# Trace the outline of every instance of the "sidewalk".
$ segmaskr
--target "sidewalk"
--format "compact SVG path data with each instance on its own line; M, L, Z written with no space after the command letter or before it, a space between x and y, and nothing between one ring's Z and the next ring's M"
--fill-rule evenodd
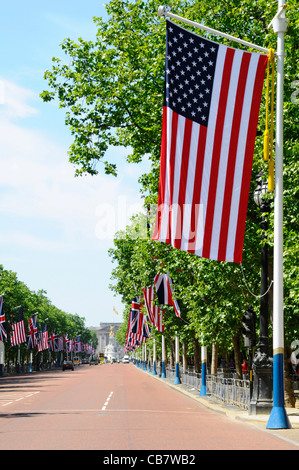
M151 375L154 379L159 380L176 390L187 395L196 400L204 406L216 412L222 413L231 419L239 420L256 426L264 430L291 442L299 447L299 408L286 408L286 412L288 416L291 427L290 429L277 429L273 430L265 428L269 418L269 414L253 415L249 415L248 411L233 405L223 403L212 397L200 397L198 390L185 384L173 384L168 377L163 379L158 376L143 370L147 374Z

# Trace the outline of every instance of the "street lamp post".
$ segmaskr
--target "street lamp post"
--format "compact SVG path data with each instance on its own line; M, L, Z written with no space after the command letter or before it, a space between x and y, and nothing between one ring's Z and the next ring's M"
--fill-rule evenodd
M260 311L259 326L260 328L259 339L253 359L253 370L254 376L253 387L253 391L249 409L249 414L257 414L271 412L273 401L272 397L273 393L273 359L269 357L268 317L269 314L268 309L268 247L265 241L261 248L261 272ZM257 177L257 186L254 193L254 201L260 209L262 213L262 219L261 223L262 233L262 241L266 238L265 232L268 226L265 214L269 213L270 209L270 205L269 201L265 200L264 196L267 192L267 181L263 180L261 173Z

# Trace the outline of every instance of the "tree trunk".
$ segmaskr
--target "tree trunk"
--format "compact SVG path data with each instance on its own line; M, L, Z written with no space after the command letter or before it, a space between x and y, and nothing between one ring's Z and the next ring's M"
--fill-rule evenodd
M212 352L211 369L211 375L217 375L218 356L218 348L219 348L218 344L214 343L212 345Z
M296 399L294 395L294 391L292 386L291 367L292 369L290 358L290 348L285 347L284 360L284 367L285 397L285 403L286 407L295 408L296 404Z
M187 351L186 342L187 341L183 340L182 345L183 364L183 371L186 372L188 368Z
M193 339L194 349L194 369L196 373L200 373L201 369L200 352L200 348L198 340L194 335Z
M170 343L170 368L174 368L175 366L175 340L171 338Z
M238 336L233 336L232 340L234 349L234 354L235 366L237 377L238 379L242 379L242 371L241 362L240 343L240 337Z

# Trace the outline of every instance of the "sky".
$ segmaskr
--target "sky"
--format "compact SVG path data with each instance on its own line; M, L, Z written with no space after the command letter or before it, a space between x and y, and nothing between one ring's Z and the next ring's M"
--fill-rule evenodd
M52 103L43 103L39 94L48 87L43 75L46 70L51 69L52 57L66 58L60 46L64 38L69 37L75 41L80 37L87 40L95 39L96 27L93 21L93 16L108 17L102 0L52 0L48 2L15 0L14 2L1 2L0 29L1 56L0 81L0 263L7 269L17 273L18 278L32 291L43 289L53 305L68 313L85 317L85 327L98 326L102 322L121 322L123 307L120 298L109 289L113 265L107 250L113 246L113 236L116 231L125 227L131 215L141 211L142 201L139 191L138 177L148 168L147 163L137 165L125 163L125 157L129 149L110 148L106 157L119 162L119 176L103 175L75 177L75 169L69 161L67 153L72 142L70 130L64 125L65 111Z

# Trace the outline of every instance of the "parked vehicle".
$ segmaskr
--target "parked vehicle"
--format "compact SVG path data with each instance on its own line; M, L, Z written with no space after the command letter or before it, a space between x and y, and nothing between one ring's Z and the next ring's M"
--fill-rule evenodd
M122 360L123 363L129 363L129 356L125 355Z
M67 369L74 370L74 366L73 361L69 361L65 360L64 362L63 360L63 364L62 369L63 371Z
M89 364L92 365L97 365L98 363L98 358L95 356L91 356L89 360Z

